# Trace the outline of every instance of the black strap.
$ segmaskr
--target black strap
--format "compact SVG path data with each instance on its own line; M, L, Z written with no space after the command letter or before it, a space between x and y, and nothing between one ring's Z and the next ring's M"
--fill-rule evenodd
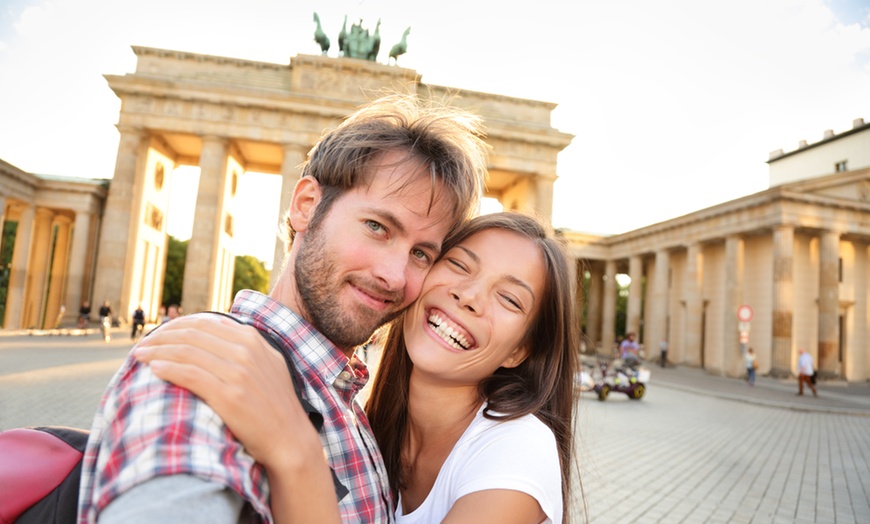
M212 313L229 318L241 324L249 325L255 328L273 348L281 354L284 359L287 366L296 395L312 424L319 434L323 431L324 420L322 415L308 400L303 397L298 381L296 369L281 342L275 339L273 335L254 324L249 324L241 319L223 312L211 311L207 313ZM341 483L333 468L330 467L332 477L337 498L340 502L349 492L349 489Z

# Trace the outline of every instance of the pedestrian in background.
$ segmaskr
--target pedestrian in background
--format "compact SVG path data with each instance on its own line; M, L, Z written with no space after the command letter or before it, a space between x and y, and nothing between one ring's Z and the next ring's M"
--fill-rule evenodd
M747 371L747 380L750 386L754 386L756 375L756 371L758 367L758 362L757 357L752 347L749 347L744 355L745 359L745 363Z
M668 343L666 339L662 339L660 343L660 367L665 368L667 364Z
M813 382L814 369L813 356L805 349L800 349L800 354L798 362L798 379L799 391L796 395L803 395L803 389L805 382L812 391L814 396L817 396L817 391Z

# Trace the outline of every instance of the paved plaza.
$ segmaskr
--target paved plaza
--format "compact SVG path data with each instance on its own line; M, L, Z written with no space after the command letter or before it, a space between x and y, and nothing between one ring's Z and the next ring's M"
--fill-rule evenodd
M820 383L819 397L796 397L796 381L761 377L754 389L737 379L710 376L695 368L655 368L645 397L637 402L615 392L603 403L590 394L582 397L577 421L578 459L587 511L590 523L863 523L870 522L870 388L867 384ZM24 425L61 424L87 428L105 385L131 346L128 332L118 331L107 345L95 334L84 336L0 336L0 430ZM583 514L579 487L572 502L575 516Z

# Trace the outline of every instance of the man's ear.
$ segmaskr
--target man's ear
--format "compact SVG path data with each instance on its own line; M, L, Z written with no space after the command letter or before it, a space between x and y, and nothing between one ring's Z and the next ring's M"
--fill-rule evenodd
M500 367L507 368L514 368L518 366L529 356L529 352L526 346L520 346L513 351L503 362Z
M289 216L290 224L296 233L303 233L307 228L321 199L321 186L315 179L309 176L304 176L296 184L294 188L289 211Z

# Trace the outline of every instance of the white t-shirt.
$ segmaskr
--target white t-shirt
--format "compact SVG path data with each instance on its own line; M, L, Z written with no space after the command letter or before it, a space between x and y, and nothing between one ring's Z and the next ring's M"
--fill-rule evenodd
M431 491L421 505L411 513L403 515L400 495L396 515L397 524L429 523L442 521L457 500L466 494L491 489L507 489L523 492L535 498L547 516L545 523L562 523L561 474L557 444L552 431L532 414L515 420L500 422L484 418L482 407L448 456L441 468Z

